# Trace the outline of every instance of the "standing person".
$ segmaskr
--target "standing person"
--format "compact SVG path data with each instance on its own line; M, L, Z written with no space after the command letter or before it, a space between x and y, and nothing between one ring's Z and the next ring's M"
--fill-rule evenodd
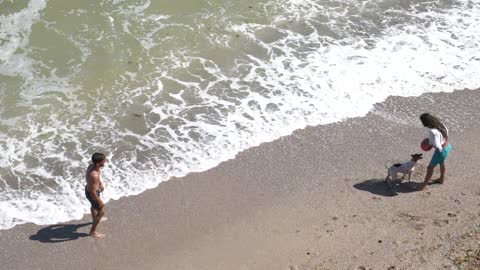
M105 235L96 231L98 224L102 221L106 220L106 218L103 218L104 212L104 204L100 197L100 192L103 192L104 187L100 179L100 168L104 167L106 160L106 156L102 153L94 153L92 156L92 164L89 165L86 172L86 179L85 194L87 198L91 204L91 211L93 223L89 234L93 237L100 238L104 237Z
M443 184L446 171L445 162L451 150L451 145L448 141L448 130L446 126L436 117L428 113L424 113L419 117L422 123L428 130L428 137L430 145L436 149L430 163L427 168L427 173L425 177L424 181L419 188L420 191L425 189L433 174L434 168L438 165L440 165L440 178L433 181L437 183Z

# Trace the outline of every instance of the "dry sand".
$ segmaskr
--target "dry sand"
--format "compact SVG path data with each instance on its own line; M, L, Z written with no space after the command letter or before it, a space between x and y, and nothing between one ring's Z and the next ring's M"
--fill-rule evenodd
M140 195L109 202L105 208L109 220L99 225L99 231L107 234L106 238L99 240L86 236L90 226L90 217L64 224L42 226L27 224L0 232L0 269L220 269L224 270L251 269L457 269L459 265L475 267L478 244L480 190L479 179L480 143L480 91L463 90L452 93L429 94L410 98L392 97L377 105L367 116L329 125L310 127L283 138L250 149L208 171L170 180ZM417 183L403 183L397 186L394 194L388 191L383 181L386 175L385 162L407 161L411 153L420 152L419 144L425 133L417 116L426 110L445 119L450 131L450 139L453 149L447 164L447 177L444 185L430 185L425 192L416 192L415 188L422 180L432 152L426 153L412 178Z

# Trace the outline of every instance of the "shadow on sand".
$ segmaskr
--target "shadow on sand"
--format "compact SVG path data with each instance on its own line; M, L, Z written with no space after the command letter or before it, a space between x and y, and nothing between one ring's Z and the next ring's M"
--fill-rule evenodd
M415 182L402 182L398 180L393 183L391 188L388 186L384 179L371 179L360 183L354 184L355 188L360 190L367 191L373 194L389 197L395 196L399 193L409 193L417 191L420 184Z
M61 224L49 226L45 228L40 229L36 234L30 236L30 240L35 240L39 241L43 243L56 243L74 240L84 237L90 236L86 233L77 232L77 229L92 224L92 222L87 223L79 224Z

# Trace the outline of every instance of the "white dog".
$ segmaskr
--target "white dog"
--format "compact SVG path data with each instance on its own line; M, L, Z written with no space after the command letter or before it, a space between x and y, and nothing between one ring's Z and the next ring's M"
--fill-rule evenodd
M423 159L422 154L412 154L411 156L411 160L406 162L402 163L393 164L392 166L386 168L388 169L388 174L385 180L387 184L391 185L391 182L395 181L397 178L398 173L402 173L404 178L406 174L407 176L408 174L408 180L411 181L411 176L413 172L418 160Z

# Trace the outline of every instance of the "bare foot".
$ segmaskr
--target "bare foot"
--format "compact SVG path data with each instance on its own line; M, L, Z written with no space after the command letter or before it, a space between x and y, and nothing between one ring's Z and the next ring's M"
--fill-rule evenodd
M432 184L443 184L444 183L444 179L443 178L439 178L434 180L433 179Z
M105 234L104 234L97 232L92 232L94 233L90 233L90 236L97 238L101 238L105 237Z
M107 221L109 219L106 217L102 217L100 221L101 222Z
M418 191L424 191L426 189L426 185L422 185L424 184L420 185L418 188Z

